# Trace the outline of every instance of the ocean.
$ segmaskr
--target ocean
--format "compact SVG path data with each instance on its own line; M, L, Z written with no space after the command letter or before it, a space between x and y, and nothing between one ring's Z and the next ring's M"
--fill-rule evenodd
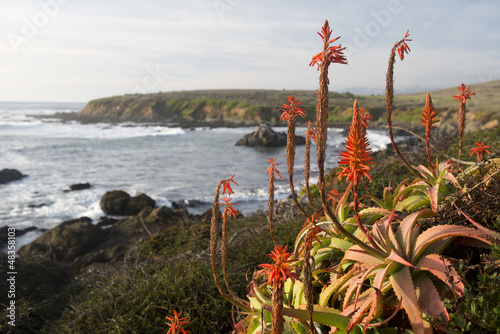
M286 168L286 148L258 148L235 146L236 142L246 134L256 131L256 127L225 128L196 128L188 129L152 124L124 123L116 124L99 123L95 124L82 124L76 121L66 121L50 116L60 112L78 112L84 107L85 103L20 103L0 102L0 170L5 168L16 169L29 176L19 181L0 186L0 226L10 226L21 229L33 226L46 229L52 228L66 220L87 216L96 221L104 215L99 206L100 197L107 191L118 189L133 195L144 192L156 201L157 205L171 206L175 203L184 207L191 213L199 214L210 208L218 181L235 175L234 179L239 185L233 187L235 208L244 214L267 208L268 159L272 157L283 163L278 168L285 179L277 179L275 198L282 199L290 196ZM345 134L344 130L332 128L328 133L327 168L334 168L344 144ZM367 130L372 151L384 149L390 141L385 131ZM304 154L305 148L303 144L296 149L295 175L296 190L303 186ZM89 183L92 188L78 191L69 191L70 184ZM23 244L29 242L41 233L34 231L26 234L17 242ZM315 183L317 171L314 167L315 149L313 144L311 182ZM306 129L298 127L296 133L301 135ZM273 129L277 131L286 131L286 126Z

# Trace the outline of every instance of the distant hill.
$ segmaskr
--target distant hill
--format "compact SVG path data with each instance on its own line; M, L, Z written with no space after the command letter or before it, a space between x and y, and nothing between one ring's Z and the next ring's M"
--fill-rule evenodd
M278 125L280 113L279 109L286 101L286 97L292 95L301 100L307 114L307 119L314 120L316 107L316 92L312 90L196 90L192 91L178 91L149 94L132 94L91 100L77 116L78 120L85 122L160 122L190 126L207 126L254 125L264 121ZM470 86L477 94L467 101L468 119L469 123L476 122L490 126L497 125L500 118L500 81L493 81ZM348 92L344 93L330 92L330 114L329 121L333 123L345 123L350 122L353 102L356 98L361 106L369 108L375 120L383 122L385 118L385 97L378 95L354 95ZM394 120L407 123L418 122L424 107L426 92L396 95L395 102ZM457 103L452 97L458 93L456 87L430 92L435 106L443 122L450 121L456 118Z

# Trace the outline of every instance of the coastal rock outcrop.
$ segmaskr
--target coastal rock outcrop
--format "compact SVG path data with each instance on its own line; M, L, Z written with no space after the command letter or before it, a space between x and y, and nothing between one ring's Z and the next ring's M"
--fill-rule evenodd
M121 215L125 216L136 215L145 208L150 207L154 207L157 202L145 194L139 194L133 197L124 191L120 190L113 190L105 193L102 197L100 201L100 206L102 210L105 214L112 215Z
M287 134L284 132L278 132L274 131L268 123L261 123L258 129L251 133L246 135L241 139L237 141L235 145L238 146L263 147L269 147L286 146L287 140ZM302 145L306 143L304 137L299 136L295 136L296 145Z
M0 184L5 184L16 181L20 180L23 178L28 176L21 173L21 172L15 169L2 169L0 172Z
M163 206L155 208L149 207L144 209L137 215L117 221L106 229L92 223L91 219L84 217L64 222L43 234L35 240L19 249L18 255L25 258L35 256L48 254L58 261L70 264L75 269L82 270L91 265L97 267L110 263L120 262L135 254L139 246L148 238L162 230L185 220L195 218L184 209L175 210Z
M44 254L49 252L54 256L56 260L68 262L72 261L78 257L87 253L107 238L100 226L92 224L91 218L83 217L82 218L70 220L62 223L56 227L39 236L36 240L20 248L18 252L18 256L25 256L31 254Z

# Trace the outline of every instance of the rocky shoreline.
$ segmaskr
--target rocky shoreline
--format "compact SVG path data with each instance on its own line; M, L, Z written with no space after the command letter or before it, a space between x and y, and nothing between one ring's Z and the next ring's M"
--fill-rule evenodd
M201 224L206 223L210 220L210 210L200 215L191 214L187 210L176 205L172 208L163 206L157 208L155 200L144 194L139 194L133 197L121 190L116 190L105 193L101 198L100 205L104 215L99 221L93 222L89 217L82 217L66 221L47 231L43 230L37 230L44 233L35 240L19 249L17 254L22 258L26 258L48 254L58 261L65 263L79 271L102 266L107 264L121 262L128 257L132 256L139 246L148 238L162 230L186 220L195 221ZM269 138L259 144L266 146L272 139L278 141L273 144L286 144L286 134L274 132L268 124L262 124L257 131L246 136L244 145L253 146L250 137L254 140L266 132ZM414 137L400 143L400 150L413 154L424 150L423 143ZM395 154L390 144L386 150L377 152L376 160L381 161ZM450 136L450 132L437 130L433 138L439 142ZM92 186L87 183L71 185L67 191L75 191L87 189ZM18 237L37 228L15 231ZM20 172L16 171L19 180L26 176ZM409 135L403 131L396 131L395 135ZM6 247L1 243L7 238L0 238L0 247ZM421 134L421 130L412 128ZM4 226L0 231L1 237L3 232ZM304 140L301 136L296 140ZM13 172L9 169L9 176Z

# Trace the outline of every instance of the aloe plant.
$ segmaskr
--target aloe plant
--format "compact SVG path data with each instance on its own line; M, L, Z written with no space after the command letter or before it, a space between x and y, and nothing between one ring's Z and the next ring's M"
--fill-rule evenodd
M215 261L220 216L218 198L221 185L231 194L229 185L233 178L219 181L213 207L211 254L215 280L220 293L247 316L234 327L237 333L253 334L266 332L281 333L348 332L357 327L365 328L375 327L382 333L396 315L408 318L414 333L432 333L433 329L428 317L441 319L446 323L450 318L443 299L464 295L464 285L459 274L453 267L453 260L442 255L445 249L458 238L472 240L476 246L487 247L500 241L500 233L482 227L455 206L474 226L436 225L425 228L429 219L437 215L443 202L451 206L450 198L465 190L453 172L452 160L432 164L430 160L430 132L436 116L429 95L423 121L426 128L428 166L411 166L398 150L392 136L393 74L396 50L402 60L410 50L407 44L409 33L392 48L388 67L386 98L389 135L397 154L416 178L405 180L395 187L386 186L381 199L368 195L374 206L361 205L357 192L358 185L371 180L370 172L372 160L366 135L368 116L367 111L354 102L353 119L339 163L343 168L338 178L346 177L349 183L344 192L333 191L327 196L325 173L325 159L327 130L326 123L328 107L328 68L331 63L346 64L342 46L329 46L339 38L330 39L331 31L326 21L319 36L323 39L323 51L313 57L311 65L317 65L320 72L316 129L308 128L308 132L316 134L319 175L318 185L321 207L316 207L307 188L311 214L296 239L292 254L276 242L273 232L274 174L278 175L276 158L269 159L270 192L269 209L270 231L276 247L271 256L275 264L264 264L251 280L247 303L233 294L226 280L226 294L215 273ZM227 240L223 237L227 216L232 213L228 197L222 219L222 264L224 273ZM294 146L287 148L287 163L289 169L290 189L294 189L293 182ZM309 148L305 158L308 178ZM476 169L471 168L461 174L474 173ZM306 207L300 206L302 213L307 215ZM295 132L293 123L289 135Z

